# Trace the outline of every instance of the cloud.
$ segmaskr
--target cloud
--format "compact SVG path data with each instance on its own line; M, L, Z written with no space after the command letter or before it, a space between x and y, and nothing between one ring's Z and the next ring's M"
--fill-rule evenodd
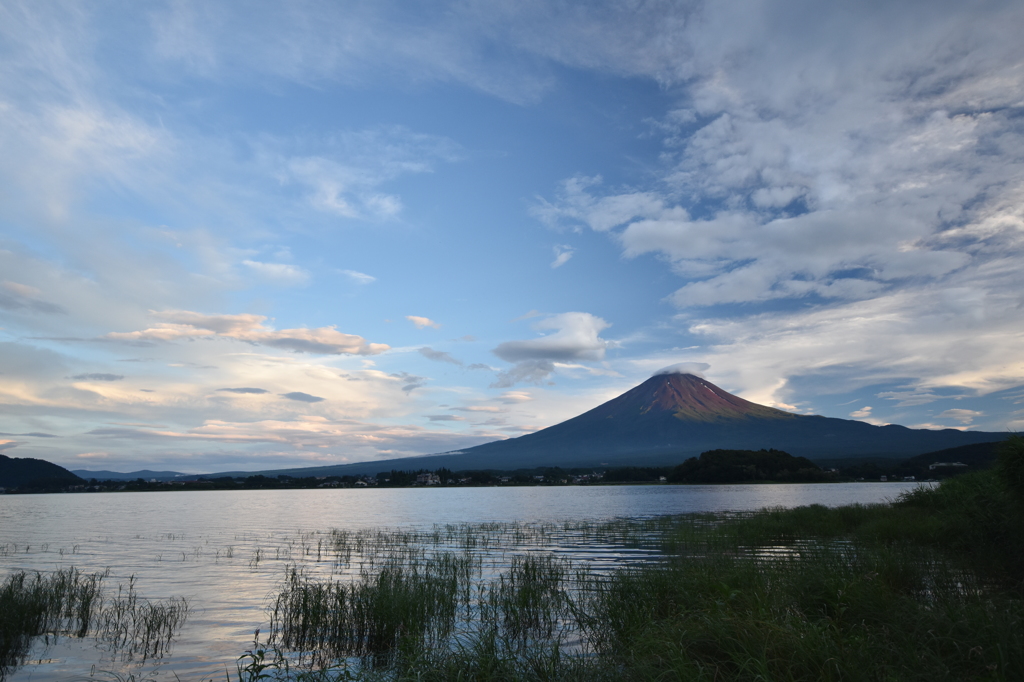
M280 348L296 352L333 355L343 354L366 355L378 354L391 348L387 344L368 343L360 336L337 332L334 326L310 329L306 328L278 330L267 329L263 324L267 317L253 314L219 315L206 315L190 311L151 311L152 316L165 321L144 330L132 332L114 332L106 334L101 338L117 341L169 341L186 339L220 337Z
M554 331L535 339L505 342L498 345L492 352L505 361L517 363L515 367L500 373L491 387L510 387L519 382L539 383L555 371L556 363L572 360L603 360L607 348L614 347L614 343L600 338L599 333L611 325L604 320L588 313L572 312L550 316L533 324L533 328L539 331Z
M436 329L440 328L440 324L426 317L408 315L406 319L410 321L419 329L423 329L428 327Z
M370 275L360 272L352 270L341 270L340 272L346 276L355 283L359 285L365 285L376 281L376 278Z
M533 400L533 397L527 391L506 391L497 398L502 402L508 404L517 404Z
M410 393L411 391L424 385L427 379L423 377L404 372L399 372L388 375L404 383L401 390L406 393Z
M49 438L54 438L59 437L52 434L45 433L39 432L17 433L8 433L0 432L0 436L15 436L26 437Z
M477 412L497 413L502 411L500 408L493 406L486 406L479 405L475 406L457 407L451 409L456 411Z
M672 40L621 59L682 88L676 106L651 125L649 135L662 141L661 157L651 179L631 186L612 186L591 173L568 178L532 208L535 216L552 226L604 233L629 258L663 261L680 279L667 301L679 308L682 329L728 329L701 357L755 393L785 391L789 377L841 376L858 385L915 378L902 406L930 401L928 387L966 387L983 392L1024 382L1020 352L1010 349L1024 320L1024 310L1006 300L1006 286L1020 291L1024 278L1009 271L1024 255L1024 136L1015 113L1024 99L1024 48L1007 27L1024 20L1024 7L1008 4L987 5L980 12L953 4L922 14L916 2L889 7L882 22L875 6L863 5L848 13L834 8L798 21L796 3L715 2L692 8L659 6L666 22L653 33ZM570 54L610 61L615 41L603 52L589 42ZM994 355L975 339L979 333L1002 350ZM833 330L820 323L828 316L839 326ZM928 326L931 339L913 329Z
M668 374L691 374L698 377L705 378L703 373L710 369L710 364L699 362L682 362L661 369L654 373L654 376Z
M857 419L865 419L871 417L872 407L870 406L866 406L850 413L850 417Z
M433 422L446 421L465 421L464 417L457 416L453 415L441 414L439 415L426 415L429 421Z
M555 369L555 364L547 360L526 360L519 362L510 369L500 372L490 387L495 388L508 388L520 382L539 384L545 380Z
M983 412L967 409L948 409L935 416L939 419L950 419L964 425L970 424L978 417L983 416Z
M574 250L571 246L565 245L557 245L553 247L555 258L550 267L554 269L563 265L574 255Z
M124 379L124 375L119 375L107 373L91 373L87 374L81 374L72 376L71 379L78 381L100 381L109 382L118 381Z
M325 400L324 398L312 395L302 392L290 392L280 395L283 397L290 400L309 403L321 402Z
M429 347L423 347L419 349L419 353L425 357L432 360L462 366L463 363L446 352L435 350Z
M533 328L540 331L554 330L553 332L535 339L505 342L498 345L493 351L498 357L509 362L518 362L526 360L600 360L604 358L605 350L613 344L599 337L599 333L611 325L604 320L588 313L571 312L550 316L534 324Z
M274 263L267 263L249 260L244 260L243 264L259 276L264 279L286 286L307 284L310 278L310 273L302 268L290 264Z
M400 197L381 191L382 186L404 175L430 173L439 162L453 162L462 157L459 145L447 138L418 133L401 126L380 126L363 130L342 132L325 139L311 141L309 154L288 154L268 141L261 153L276 167L276 175L288 182L306 187L308 202L314 209L348 219L383 221L396 219L404 208Z
M9 281L2 281L0 285L0 309L10 311L26 310L46 314L64 314L68 312L61 306L42 300L42 292L37 288Z
M732 317L682 317L685 330L704 345L698 356L715 368L716 377L741 390L744 398L767 404L776 399L784 403L788 378L801 378L806 388L816 382L845 390L898 381L902 393L931 394L940 388L960 396L985 394L1024 385L1024 362L1016 359L1020 340L1017 296L1008 292L1024 287L1024 278L1007 264L999 278L987 274L997 286L988 291L979 291L969 284L974 277L967 273L943 286L914 287L870 300L818 307L808 310L770 312ZM969 322L969 334L962 327Z
M924 390L908 390L904 391L889 391L877 393L877 397L892 400L898 400L896 407L901 407L916 406L930 403L942 398L942 396L930 391Z
M241 387L237 388L220 388L216 391L223 392L228 392L240 394L265 394L269 392L263 388L245 387Z

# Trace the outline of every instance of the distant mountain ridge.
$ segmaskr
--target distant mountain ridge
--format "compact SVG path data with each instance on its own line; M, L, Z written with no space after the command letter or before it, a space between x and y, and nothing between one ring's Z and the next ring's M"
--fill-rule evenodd
M540 467L657 466L678 464L705 451L719 449L746 450L775 449L812 460L867 457L905 458L951 447L1004 440L1006 433L913 429L897 425L877 426L853 420L795 414L747 401L693 374L671 373L656 375L623 394L572 419L521 437L488 443L455 452L434 455L342 465L263 471L267 475L285 474L294 476L372 474L393 469L434 469L445 467L454 470L483 469L511 470ZM217 475L244 475L251 472L226 472Z
M142 470L124 473L106 470L83 470L79 469L71 471L76 475L86 480L94 478L98 480L135 480L141 478L147 481L154 479L159 481L174 480L188 477L191 475L173 471L164 471Z

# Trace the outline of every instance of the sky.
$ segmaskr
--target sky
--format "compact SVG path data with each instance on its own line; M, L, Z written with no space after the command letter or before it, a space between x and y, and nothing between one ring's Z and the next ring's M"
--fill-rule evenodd
M1005 432L1024 429L1024 26L1024 3L973 1L832 2L735 0L586 2L499 1L59 2L0 0L0 452L89 470L212 472L337 464L451 451L544 428L586 411L678 362L747 400L796 412L910 426Z

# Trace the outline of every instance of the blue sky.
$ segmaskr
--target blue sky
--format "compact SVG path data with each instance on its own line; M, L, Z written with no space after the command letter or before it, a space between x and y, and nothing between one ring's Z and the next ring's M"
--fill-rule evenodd
M153 2L41 3L0 0L0 450L10 456L43 458L76 469L208 471L330 464L449 451L550 426L616 396L668 364L689 363L713 382L750 400L798 412L928 428L1019 430L1024 426L1024 50L1016 30L1024 21L1020 3L601 2Z

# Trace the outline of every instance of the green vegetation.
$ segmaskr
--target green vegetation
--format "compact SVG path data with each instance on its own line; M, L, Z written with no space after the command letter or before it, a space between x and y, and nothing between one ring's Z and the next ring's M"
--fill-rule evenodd
M462 550L425 555L414 542L430 541L429 535L335 535L331 546L341 565L354 549L378 552L350 585L293 572L274 603L271 637L239 659L240 679L291 678L382 680L921 680L1015 680L1024 678L1024 442L1015 436L1004 443L997 468L950 479L938 487L917 489L893 504L828 508L820 506L730 515L705 514L647 521L565 525L563 530L592 538L659 537L668 558L607 571L572 565L548 553L517 551L503 568L491 570L473 560L472 547L488 542L494 548L544 544L545 530L511 525L435 530L434 543L462 543Z
M130 579L127 589L119 585L117 596L109 600L102 598L102 583L108 573L84 574L72 567L47 574L19 572L11 574L0 586L0 682L21 664L36 638L44 635L50 642L61 636L84 637L92 634L124 660L158 658L165 653L176 631L186 619L189 608L187 601L181 598L173 598L165 602L151 602L139 596L134 590L134 579Z
M82 637L88 632L100 600L100 584L104 576L100 574L83 575L73 567L47 575L18 572L11 575L0 585L0 681L20 663L35 637L45 634L66 634Z
M668 478L670 482L685 483L729 483L759 481L790 482L811 482L835 480L806 458L793 456L785 452L773 449L756 451L744 450L726 450L718 449L702 453L699 458L691 458L673 469Z

